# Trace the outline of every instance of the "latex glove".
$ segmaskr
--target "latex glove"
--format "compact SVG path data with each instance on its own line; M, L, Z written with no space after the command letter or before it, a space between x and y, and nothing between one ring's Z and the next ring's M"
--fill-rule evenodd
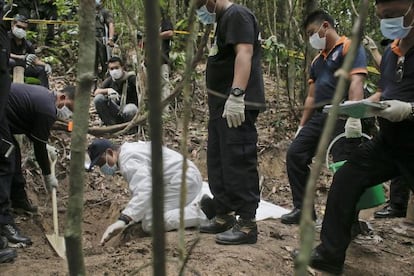
M376 44L373 40L373 39L368 36L365 36L362 41L364 46L369 49L372 50L377 49L377 45Z
M412 111L412 107L410 103L405 102L397 100L389 100L385 101L380 102L388 105L388 107L382 110L375 112L377 116L384 118L392 122L398 122L402 121L406 119L411 115Z
M126 227L126 223L125 222L121 220L117 220L117 221L109 226L104 233L100 242L101 244L102 245L103 245L119 233Z
M246 95L239 96L237 97L231 94L230 94L226 102L224 107L224 111L222 115L223 118L226 118L228 126L229 127L239 127L245 120L245 116L244 109L245 111L244 96Z
M304 126L298 126L298 128L294 136L294 138L296 138L300 132L303 127Z
M118 102L120 100L120 96L119 93L112 88L108 88L108 98L115 102Z
M57 159L58 151L55 147L48 144L46 146L48 154L49 157L51 161L55 161Z
M345 134L346 138L358 138L362 136L362 129L361 120L356 118L349 117L346 122L345 127Z
M54 174L44 175L44 182L46 187L48 191L51 191L53 187L57 189L58 187L58 181Z
M25 58L26 62L27 67L28 66L31 66L34 62L37 57L35 54L27 54Z
M47 62L44 67L45 67L45 71L47 75L48 73L48 75L52 73L52 69L49 63L48 65Z

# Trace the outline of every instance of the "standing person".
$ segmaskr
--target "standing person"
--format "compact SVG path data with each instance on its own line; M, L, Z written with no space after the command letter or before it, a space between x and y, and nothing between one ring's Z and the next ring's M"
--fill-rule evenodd
M33 47L32 43L26 40L26 31L28 27L28 20L25 16L21 15L16 15L13 20L12 25L12 30L8 33L11 47L10 60L10 67L21 66L25 68L25 72L24 75L28 77L35 77L39 79L42 86L49 88L49 84L48 75L53 71L50 65L44 62L36 56L34 47Z
M334 19L324 11L316 10L308 15L303 25L312 47L320 51L311 64L309 86L309 91L304 105L304 109L300 123L294 139L288 150L286 160L287 171L292 193L294 209L281 217L281 222L285 224L299 224L301 216L301 211L308 177L310 173L310 165L315 154L328 114L322 112L323 104L329 104L333 98L338 79L334 73L342 66L350 41L344 36L339 36L334 26ZM335 144L332 153L334 162L346 160L349 152L358 143L362 133L362 128L360 119L350 118L346 120L338 119L335 128L334 137L345 131L347 138L359 138L357 139L346 139ZM351 72L348 92L345 96L345 100L359 100L363 98L363 84L367 73L365 52L361 45L358 51ZM315 210L313 215L316 220Z
M9 207L10 185L12 177L13 166L13 162L12 158L13 154L12 149L13 151L12 137L7 122L6 115L6 111L10 88L10 84L11 82L8 67L10 48L6 27L3 21L3 13L4 1L0 0L0 225L13 223L13 218L9 211ZM11 262L17 255L16 249L8 248L8 239L0 232L0 263Z
M24 134L29 138L33 145L35 157L41 169L45 185L49 191L53 186L57 187L58 183L56 177L51 173L47 147L47 141L49 137L51 128L57 118L66 120L71 116L74 104L75 87L71 86L66 87L61 91L53 93L42 86L12 83L7 110L7 119L12 134ZM15 149L14 157L15 159L15 165L10 194L11 206L15 209L20 209L29 212L37 212L37 206L31 205L25 190L26 181L21 170L21 154L18 142L13 138Z
M174 33L173 29L173 25L171 21L166 13L164 9L161 9L161 22L160 27L161 49L162 60L161 63L161 76L162 90L161 99L163 100L170 95L170 84L169 80L170 72L170 58L169 56L171 48L171 43ZM164 111L168 111L168 107L166 107Z
M346 252L351 240L350 233L356 205L360 197L366 189L401 175L404 183L414 192L414 49L414 0L376 0L376 13L380 20L381 31L384 36L395 41L385 50L382 59L380 69L381 74L377 93L370 98L373 102L380 100L389 106L383 110L378 111L380 129L378 135L354 151L346 163L335 174L328 197L320 238L321 242L312 252L310 264L313 268L323 270L333 274L340 274L343 270Z
M100 88L96 89L94 93L94 103L99 116L105 125L113 125L118 123L127 122L133 119L133 118L138 111L138 97L136 87L136 76L135 72L124 72L122 59L114 56L109 59L108 63L108 67L110 75L107 79L105 79Z
M95 67L95 74L103 80L107 72L107 62L111 55L111 48L115 46L114 41L115 29L114 20L111 12L104 8L101 0L96 0L96 21L95 25L96 29L96 44ZM101 71L99 73L99 66L101 67Z
M409 187L403 183L401 177L397 177L391 181L390 185L389 198L389 202L381 209L374 212L374 218L386 218L405 217L407 209L410 193ZM363 41L364 45L370 52L374 60L375 66L378 70L380 67L382 56L378 50L378 48L374 41L370 37L366 36Z
M87 150L91 161L89 168L90 171L95 165L100 167L101 172L106 175L114 175L116 171L120 170L123 177L127 181L132 195L131 199L125 208L121 213L117 221L108 227L102 237L101 244L104 244L121 231L131 222L142 222L142 229L146 232L151 232L152 224L152 217L151 198L152 194L151 159L151 143L142 141L117 145L105 139L96 139L89 146ZM164 210L165 230L168 231L178 229L179 225L180 199L182 174L183 156L179 153L163 146L163 176L165 189L164 204ZM186 204L184 211L184 221L185 227L194 227L199 225L200 221L206 217L199 211L198 202L200 195L202 184L201 174L193 162L188 161L188 168L186 174L187 187Z
M201 226L200 231L204 233L216 234L216 242L220 244L249 244L256 243L258 232L255 217L260 198L257 156L257 132L255 124L259 112L265 110L264 87L261 66L261 49L259 39L259 27L255 16L249 9L226 0L197 0L197 13L201 22L205 24L212 24L217 22L213 48L208 57L206 73L206 83L208 91L209 120L208 126L207 165L210 189L214 197L213 202L215 206L216 215L209 223Z

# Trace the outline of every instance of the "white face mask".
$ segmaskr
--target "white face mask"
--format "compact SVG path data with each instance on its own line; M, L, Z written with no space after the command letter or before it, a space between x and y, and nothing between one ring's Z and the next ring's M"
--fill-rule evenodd
M69 120L72 116L73 112L65 105L61 108L57 108L57 118L60 119L65 120Z
M389 18L381 19L380 22L380 26L382 34L386 37L390 39L401 39L406 37L409 33L413 27L414 19L409 26L405 27L404 24L404 20L405 16L409 13L412 7L412 3L411 5L407 11L403 16L393 18Z
M121 78L123 74L123 70L121 69L112 69L114 70L110 70L110 72L109 72L111 76L114 80L117 80Z
M321 25L317 32L316 32L309 38L309 42L312 47L317 50L322 50L326 48L326 36L321 38L318 33L322 27L322 25Z
M19 39L22 39L26 37L26 31L24 29L16 27L17 26L14 26L12 31L13 35Z

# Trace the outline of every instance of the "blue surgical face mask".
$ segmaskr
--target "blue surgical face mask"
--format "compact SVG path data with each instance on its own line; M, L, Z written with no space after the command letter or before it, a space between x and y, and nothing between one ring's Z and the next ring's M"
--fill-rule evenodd
M384 36L390 39L401 39L406 37L409 33L413 27L414 19L409 26L405 27L404 24L404 18L410 11L412 7L412 4L407 11L403 16L392 18L387 18L381 19L380 24L381 31Z
M206 6L207 5L204 5L196 11L198 17L201 23L205 25L210 25L215 23L216 21L216 14L214 11L213 13L209 12Z
M109 166L107 159L107 155L106 157L106 162L102 167L101 165L100 169L103 174L113 176L116 172L118 169L116 162L113 166Z
M118 169L116 164L112 166L108 166L110 165L107 163L104 164L104 165L100 167L100 169L103 174L113 176L116 172Z

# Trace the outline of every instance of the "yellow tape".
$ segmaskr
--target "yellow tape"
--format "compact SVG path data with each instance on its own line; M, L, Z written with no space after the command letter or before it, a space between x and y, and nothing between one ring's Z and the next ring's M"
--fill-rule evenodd
M78 25L78 22L76 21L72 21L54 20L50 20L32 19L28 19L28 22L34 24L52 24L69 25ZM13 18L5 17L4 16L3 20L7 21L11 21L15 20Z

